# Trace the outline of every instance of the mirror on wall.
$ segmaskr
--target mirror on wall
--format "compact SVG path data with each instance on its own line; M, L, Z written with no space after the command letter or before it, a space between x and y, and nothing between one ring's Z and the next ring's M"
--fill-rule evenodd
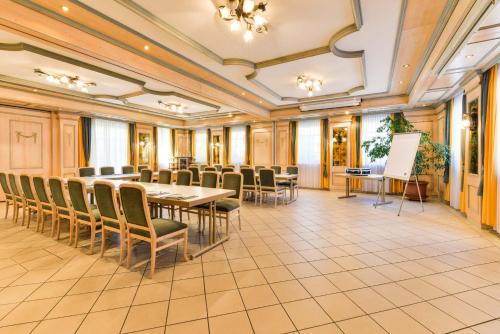
M332 166L347 166L347 137L348 131L346 127L337 127L332 129Z
M468 108L467 112L469 121L470 122L469 129L468 145L469 153L469 173L474 174L478 174L479 170L479 165L478 161L479 157L478 135L478 99L475 99L468 104Z
M221 140L220 135L214 135L212 138L212 158L213 164L220 164L221 162L220 156L221 150Z

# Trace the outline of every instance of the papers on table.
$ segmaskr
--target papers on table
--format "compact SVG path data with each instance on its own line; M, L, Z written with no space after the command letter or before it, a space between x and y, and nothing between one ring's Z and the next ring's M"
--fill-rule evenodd
M147 194L149 196L157 197L162 198L170 198L182 200L190 199L198 197L197 195L185 195L177 193L171 193L164 191L148 191Z

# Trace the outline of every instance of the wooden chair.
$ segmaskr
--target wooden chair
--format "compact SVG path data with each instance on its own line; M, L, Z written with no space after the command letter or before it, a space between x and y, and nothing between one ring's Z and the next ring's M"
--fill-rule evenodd
M80 178L81 177L89 177L94 176L96 175L94 167L82 167L78 169Z
M206 166L208 167L205 167L204 171L214 171L214 172L218 170L216 168L211 166Z
M202 164L198 167L200 168L200 172L206 171L205 170L205 168L209 166L206 164Z
M258 174L261 168L262 169L266 167L261 165L260 165L256 165L254 168L256 173Z
M275 178L275 171L272 169L264 168L259 170L260 192L260 203L262 206L262 200L264 193L266 196L272 193L275 197L275 208L277 205L278 196L282 196L282 202L284 205L286 194L286 188L277 186Z
M14 197L11 191L7 180L7 176L4 172L0 172L0 182L5 198L5 214L4 219L7 219L10 205L11 206L15 207L15 202Z
M199 168L196 164L196 166L193 166L189 167L189 169L192 173L192 185L199 186L200 184L200 175Z
M32 184L31 177L25 174L20 174L20 182L21 186L24 196L26 204L26 208L28 212L27 217L27 223L26 228L30 228L31 217L32 213L37 213L37 226L38 228L40 217L40 213L41 209L37 200L36 197L33 185Z
M282 169L281 166L277 165L271 165L273 166L269 167L275 171L275 174L281 174Z
M220 164L214 164L213 168L214 166L216 169L216 171L221 171L222 167L222 165Z
M114 167L110 166L100 167L100 175L111 175L115 174L115 172Z
M247 195L252 194L254 197L255 201L255 205L257 205L257 201L259 193L259 188L257 182L256 176L254 170L250 168L241 168L240 171L243 176L243 193Z
M298 176L299 172L298 166L287 166L286 169L286 173L289 174L296 174L297 178L289 181L282 181L277 183L279 187L280 186L288 187L290 189L295 192L296 190L296 197L298 197L299 191L298 180Z
M8 174L9 186L12 192L12 194L14 201L14 210L13 223L17 223L17 222L19 215L19 209L23 210L22 211L23 217L22 222L22 226L24 225L25 215L26 202L24 197L20 191L20 187L19 186L17 177L14 174L10 173Z
M77 178L68 178L68 191L70 199L71 199L72 207L75 219L75 241L74 245L77 249L79 240L80 228L82 226L86 226L90 227L90 232L91 236L90 243L90 254L94 253L95 236L102 231L100 231L102 224L100 213L97 207L93 205L91 205L88 199L88 195L85 182L81 179Z
M75 219L71 204L65 188L63 179L59 177L50 177L48 181L52 200L57 212L56 225L53 229L56 234L56 239L59 240L60 236L60 232L61 220L64 219L68 221L69 225L69 244L71 245L72 241L74 226L74 219Z
M140 175L139 182L143 182L150 183L153 181L153 174L152 170L148 169L143 169L140 171Z
M188 261L187 249L188 233L187 225L173 220L160 218L152 219L149 212L145 188L141 184L133 183L126 183L120 185L119 189L122 206L128 231L127 238L127 267L131 267L132 247L134 241L144 241L150 244L151 248L150 261L150 276L153 277L156 265L156 253L164 249L178 244L183 243L183 253L185 261ZM159 245L157 244L176 237L178 238L164 244Z
M143 169L149 169L149 166L147 165L138 165L138 170L139 174Z
M171 184L172 180L172 171L168 169L161 169L159 170L158 183L161 184Z
M219 186L219 176L217 172L213 171L205 171L202 173L200 186L206 188L218 188ZM189 212L193 212L195 209L198 216L198 230L204 232L205 228L205 216L202 211L205 210L205 206L196 206L194 210ZM201 223L203 223L203 230L201 230Z
M45 215L51 215L52 222L51 227L51 236L53 236L56 223L57 216L57 212L56 208L54 204L50 199L49 191L48 191L46 179L41 176L33 176L32 180L33 186L35 190L36 195L35 197L38 202L40 209L40 219L39 219L36 231L38 232L41 224L41 233L45 232L44 231L45 223Z
M232 171L234 171L236 167L234 164L229 164L224 167L231 168L234 170Z
M108 181L102 180L98 180L94 182L94 192L102 223L101 248L100 256L103 257L106 245L106 237L108 232L119 234L120 242L120 258L119 263L123 263L125 252L125 243L127 239L126 223L119 206L117 198L117 193L114 184Z
M133 174L134 172L134 166L130 165L124 165L126 166L122 166L122 174Z
M189 170L180 170L177 172L177 176L176 185L187 186L191 186L192 184L192 172ZM181 223L182 221L182 214L183 212L187 212L189 221L190 217L189 211L187 211L186 208L179 207L179 218ZM175 214L175 209L173 209L173 217Z

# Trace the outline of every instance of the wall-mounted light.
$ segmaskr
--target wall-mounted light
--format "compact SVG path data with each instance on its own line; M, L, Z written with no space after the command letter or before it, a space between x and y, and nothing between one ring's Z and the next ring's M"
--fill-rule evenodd
M461 127L462 129L466 129L470 127L471 124L469 116L466 114L464 114L461 123Z

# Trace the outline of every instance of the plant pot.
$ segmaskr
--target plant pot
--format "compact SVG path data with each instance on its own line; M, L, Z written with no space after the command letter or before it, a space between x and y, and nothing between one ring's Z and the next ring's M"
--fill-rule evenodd
M406 198L411 201L419 201L419 196L416 181L409 181L406 193ZM426 181L418 181L418 183L421 195L423 201L426 201L427 197L427 190L428 182Z

